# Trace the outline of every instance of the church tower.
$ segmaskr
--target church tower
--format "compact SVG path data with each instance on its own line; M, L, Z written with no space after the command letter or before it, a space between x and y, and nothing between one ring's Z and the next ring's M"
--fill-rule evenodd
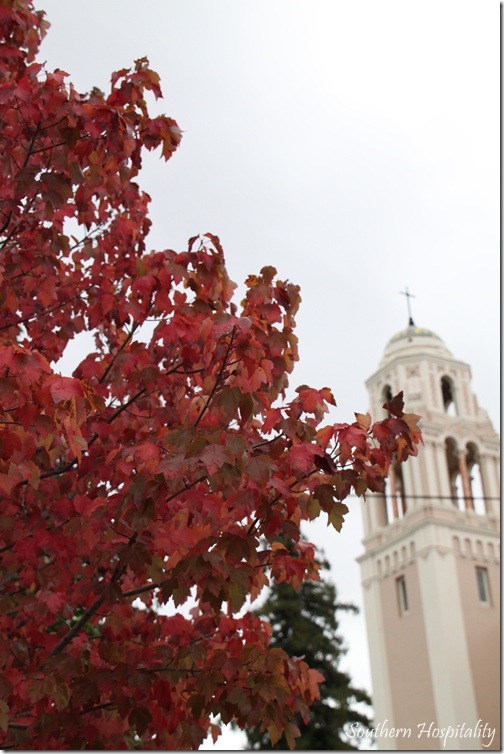
M369 495L362 505L365 553L359 558L371 665L377 746L382 749L500 749L500 588L499 439L485 411L479 407L471 388L470 366L454 357L436 333L415 326L410 316L410 325L389 340L378 368L367 381L372 417L385 417L384 402L404 389L405 411L420 414L424 443L417 456L390 471L385 495Z

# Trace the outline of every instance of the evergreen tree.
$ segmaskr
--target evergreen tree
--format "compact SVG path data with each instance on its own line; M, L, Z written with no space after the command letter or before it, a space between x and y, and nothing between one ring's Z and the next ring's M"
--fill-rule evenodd
M297 592L292 586L283 583L274 585L267 600L256 612L270 623L272 628L271 646L282 648L290 656L302 657L309 666L320 671L325 679L320 688L321 698L312 704L307 723L297 720L301 735L296 741L296 749L309 750L348 750L357 748L354 744L359 738L345 736L345 725L354 723L369 729L372 724L366 709L372 702L364 690L353 688L349 674L339 669L340 661L346 651L342 637L338 632L339 625L337 617L338 611L358 612L356 605L337 602L336 586L322 577L320 581L305 581ZM256 750L287 749L284 735L273 747L267 732L256 727L245 731L248 741L248 748ZM324 560L321 564L324 569L329 570L329 563Z

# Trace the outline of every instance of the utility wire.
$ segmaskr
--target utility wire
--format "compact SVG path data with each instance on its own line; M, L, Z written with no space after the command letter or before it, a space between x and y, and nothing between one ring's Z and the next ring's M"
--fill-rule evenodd
M500 496L459 496L455 497L451 496L435 495L401 495L400 493L396 493L397 499L402 500L414 499L437 500L448 500L452 501L463 500L500 500ZM389 497L389 493L368 492L369 495L385 497ZM363 497L357 495L354 493L350 493L347 497Z

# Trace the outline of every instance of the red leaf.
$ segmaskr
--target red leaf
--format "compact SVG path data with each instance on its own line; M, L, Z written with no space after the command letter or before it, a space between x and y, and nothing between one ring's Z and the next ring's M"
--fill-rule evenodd
M289 451L289 457L293 470L305 473L314 467L314 460L315 456L322 456L322 452L318 446L312 445L299 444L291 447Z
M213 474L219 470L229 459L229 452L224 446L212 444L206 447L201 454L201 459L208 470L209 474Z
M77 379L73 378L63 377L60 375L51 375L46 382L50 387L51 395L55 403L70 399L73 397L84 397L84 392L81 382Z
M404 404L403 395L403 391L402 391L399 393L389 401L384 404L383 407L385 409L392 415L400 418L403 414Z

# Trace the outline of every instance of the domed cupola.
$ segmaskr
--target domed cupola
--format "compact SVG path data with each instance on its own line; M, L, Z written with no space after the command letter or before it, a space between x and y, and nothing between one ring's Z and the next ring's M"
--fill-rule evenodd
M429 329L418 327L414 325L409 325L408 327L400 331L389 340L386 346L382 359L380 363L380 367L385 365L398 357L405 356L419 357L423 352L444 358L454 359L452 355L439 336Z

